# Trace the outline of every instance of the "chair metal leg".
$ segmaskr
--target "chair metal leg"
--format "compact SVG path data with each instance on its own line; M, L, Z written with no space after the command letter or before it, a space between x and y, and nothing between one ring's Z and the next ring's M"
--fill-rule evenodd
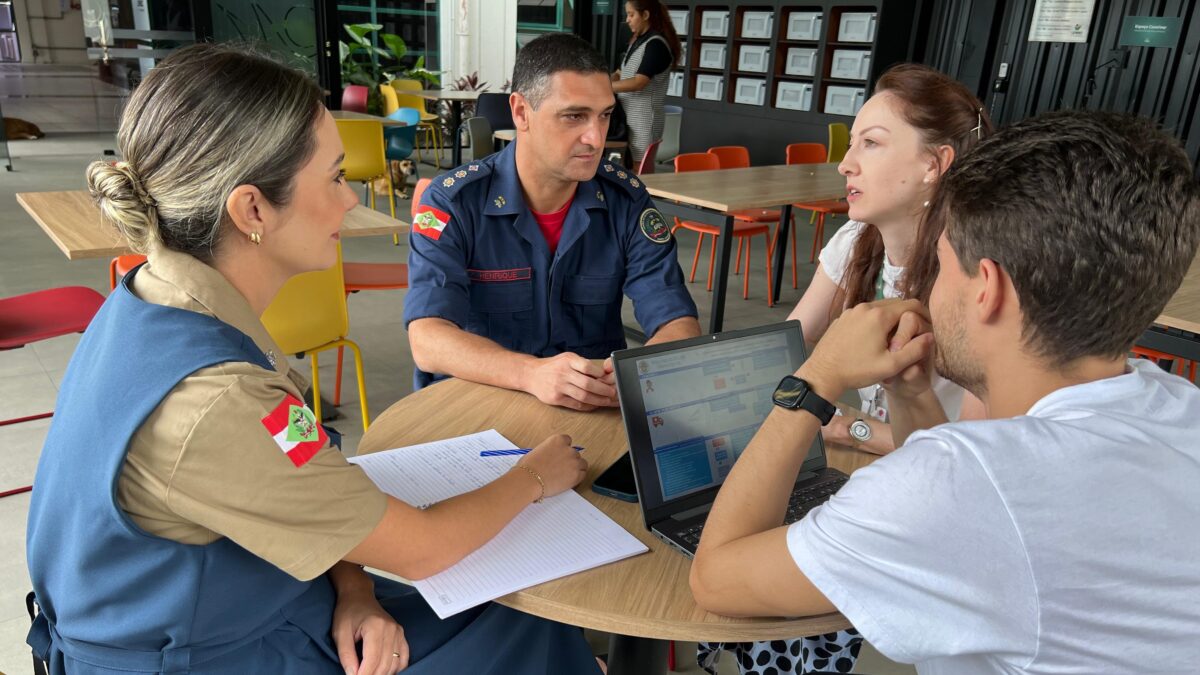
M341 405L341 400L342 369L344 354L344 347L339 346L338 349L335 382L335 392L333 402L335 406Z
M797 247L796 242L797 238L795 235L796 229L793 215L792 235L790 238L792 265L792 277L793 289L798 289L797 258Z
M737 250L735 258L735 266L734 271L735 275L741 273L742 258L743 242L744 238L739 237L738 239Z
M322 419L319 373L318 353L314 351L310 353L312 376L312 387L313 405L315 418L319 424Z
M704 238L704 234L699 234L696 249L689 279L689 283L694 283L696 273L699 259Z
M826 213L818 213L817 215L811 252L810 255L810 263L815 262L818 253L823 242L823 230L825 217Z
M749 237L739 237L739 249L741 248L743 240L745 242L746 250L746 259L747 263L746 268L746 272L743 277L743 300L748 299L749 281L749 261L751 253L752 241ZM768 249L768 258L771 252Z
M773 277L772 272L772 254L771 247L767 246L766 263L766 272L767 294L768 306L769 308L774 306L774 300L771 286ZM791 238L794 242L794 237ZM769 234L765 236L769 237Z
M391 176L391 171L385 166L385 176L388 188L388 197L391 216L394 220L396 216L395 193L394 185Z
M711 292L713 288L713 278L715 266L715 260L718 235L711 235L710 263L708 273L707 290Z

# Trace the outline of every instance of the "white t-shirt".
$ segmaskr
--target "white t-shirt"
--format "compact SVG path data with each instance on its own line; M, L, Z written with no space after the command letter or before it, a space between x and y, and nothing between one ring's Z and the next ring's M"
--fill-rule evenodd
M860 222L851 220L838 230L819 254L819 261L827 276L840 287L858 236L865 225ZM932 379L932 387L950 421L956 421L960 415L964 390L957 385L935 374ZM863 411L879 419L885 419L887 406L886 395L879 384L857 390L863 403ZM902 295L898 286L905 268L892 264L885 251L882 270L884 298L898 298ZM876 408L881 408L883 415L879 414ZM874 406L877 398L879 405Z
M1200 662L1200 388L1145 361L1131 361L1125 375L1057 390L1035 403L1024 417L952 423L914 434L904 446L856 473L831 500L788 528L788 547L798 567L879 651L894 661L916 663L921 674L1030 673L1192 673Z

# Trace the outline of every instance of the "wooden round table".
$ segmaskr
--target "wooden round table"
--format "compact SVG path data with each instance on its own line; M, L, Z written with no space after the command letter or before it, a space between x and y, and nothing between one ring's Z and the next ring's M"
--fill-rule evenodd
M358 446L361 454L433 441L494 428L519 447L532 447L554 433L570 434L574 444L585 447L584 455L590 465L587 477L577 489L580 494L649 547L649 553L542 584L497 599L500 604L547 619L621 635L664 640L738 642L790 638L826 633L850 627L846 619L837 613L805 618L729 618L710 613L696 606L688 581L691 560L667 546L645 529L638 505L598 495L589 489L591 482L629 447L618 409L578 412L543 404L531 395L450 378L417 392L392 405L374 421ZM829 448L829 464L848 473L873 461L874 456L849 449ZM752 565L745 572L756 573Z

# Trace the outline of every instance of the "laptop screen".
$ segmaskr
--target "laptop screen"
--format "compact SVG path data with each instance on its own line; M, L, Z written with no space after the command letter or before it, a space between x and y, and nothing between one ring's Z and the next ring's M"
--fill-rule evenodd
M791 322L617 353L615 357L622 410L630 438L639 493L644 508L716 491L773 407L771 396L781 378L796 371L803 359L803 344L798 322ZM824 456L819 440L810 449L807 461Z

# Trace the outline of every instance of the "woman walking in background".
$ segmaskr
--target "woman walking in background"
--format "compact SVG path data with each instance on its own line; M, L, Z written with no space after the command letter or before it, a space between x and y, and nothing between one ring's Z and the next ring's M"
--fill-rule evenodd
M664 101L667 92L670 67L679 61L682 50L680 42L667 10L660 0L630 0L625 3L626 21L632 33L631 39L622 59L620 68L612 74L613 88L623 107L628 131L629 153L632 168L637 168L651 143L662 138L665 120ZM646 172L652 172L651 164Z

